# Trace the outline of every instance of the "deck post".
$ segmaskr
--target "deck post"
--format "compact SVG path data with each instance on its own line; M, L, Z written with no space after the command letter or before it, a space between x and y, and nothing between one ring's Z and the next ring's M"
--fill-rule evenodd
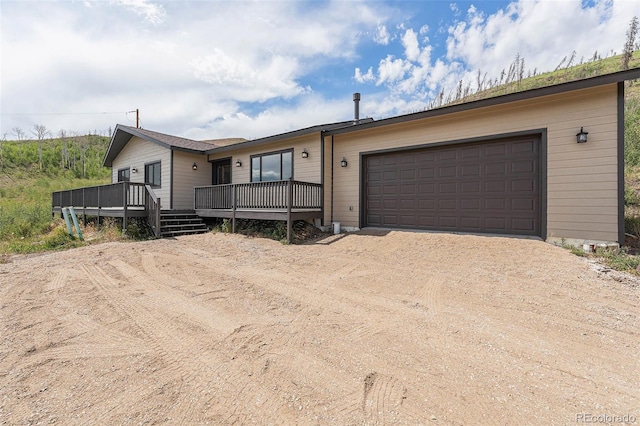
M83 224L85 228L87 225L86 205L85 196L85 188L82 188L82 197L83 203L82 201L83 207Z
M98 186L97 189L97 225L100 226L100 210L101 212L100 205L101 207L100 200L100 186Z
M122 187L123 185L123 232L126 232L127 228L127 197L127 185L128 187L127 182L123 182Z
M155 212L155 216L156 226L155 233L157 238L160 238L161 234L161 207L160 209L161 203L161 199L162 198L158 197L157 202L157 207Z
M233 185L232 188L232 233L236 234L236 207L237 203L236 196L236 185Z
M287 206L287 242L291 244L292 222L291 224L293 197L293 180L291 177L288 181Z

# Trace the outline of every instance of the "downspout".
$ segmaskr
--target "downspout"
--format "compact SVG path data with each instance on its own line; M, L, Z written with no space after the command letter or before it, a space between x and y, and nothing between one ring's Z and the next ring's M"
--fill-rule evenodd
M171 149L170 173L170 198L169 209L173 211L173 202L174 196L173 198L174 186L174 151L175 150Z
M321 226L324 226L324 212L325 214L324 205L325 197L324 178L325 171L324 169L325 165L324 158L325 155L324 150L324 130L320 130L320 140L321 156L320 160L321 166L321 212L322 210Z
M331 135L331 204L330 223L333 223L334 219L334 137L335 136Z

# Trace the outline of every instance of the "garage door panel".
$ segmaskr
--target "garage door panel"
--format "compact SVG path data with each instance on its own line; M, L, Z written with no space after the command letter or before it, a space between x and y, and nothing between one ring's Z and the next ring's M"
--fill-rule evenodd
M499 181L485 181L485 192L488 193L505 193L506 191L506 183L503 179Z
M535 184L536 180L533 178L526 179L514 180L512 182L511 189L513 193L521 192L530 193L534 191L536 186Z
M453 149L443 149L435 152L438 152L436 159L440 161L455 160L457 159L457 150Z
M534 221L530 219L518 218L513 218L511 224L512 229L517 232L533 232L535 229L535 225Z
M484 200L485 206L485 210L490 211L501 211L505 212L507 209L507 200L503 198L495 199L497 198L490 198Z
M412 151L394 152L365 157L366 194L365 213L366 225L425 229L539 235L541 231L540 144L539 138L526 137L517 139L491 141L466 145L426 148Z
M476 230L478 231L482 229L481 225L482 221L480 218L476 217L462 217L460 223L461 223L461 227L465 230Z
M470 210L477 210L479 211L481 207L481 200L479 199L462 199L461 202L461 208L463 211Z
M485 219L485 229L492 232L501 232L507 230L507 221L505 218L489 217Z
M531 160L524 161L513 161L511 164L511 169L512 173L517 174L533 174L535 169L535 161Z
M481 191L481 185L480 181L470 181L466 182L461 182L461 192L464 194L479 194Z
M485 155L488 157L502 157L506 156L507 152L506 151L506 145L503 143L495 143L491 145L487 145L485 151Z
M418 190L420 194L435 194L435 190L436 186L435 183L429 183L427 184L422 184L418 185Z
M457 207L456 199L439 199L438 202L438 207L441 212L447 210L451 211L455 211Z
M438 189L440 194L455 194L457 191L457 184L454 180L454 182L448 182L439 184Z
M531 199L521 199L515 198L511 200L511 207L513 211L533 211L534 209L534 201Z
M457 222L456 217L448 217L444 216L446 217L440 217L439 220L439 225L441 228L453 230L457 228Z
M435 167L430 167L426 168L422 168L418 170L418 175L420 179L431 179L435 177Z
M461 166L461 176L466 178L473 177L480 177L481 171L481 169L480 164L464 164L462 165Z
M472 147L464 148L460 150L460 156L462 160L472 159L470 158L476 159L480 158L481 154L481 150L478 146L474 146Z
M442 167L442 166L438 168L438 173L439 177L444 178L455 178L457 173L457 167L455 166L446 166Z
M489 163L485 164L485 175L488 176L502 176L506 175L506 169L507 171L506 164L503 162L492 162L494 163Z
M524 154L528 156L535 153L537 144L532 138L532 140L515 142L511 144L511 154L513 155Z

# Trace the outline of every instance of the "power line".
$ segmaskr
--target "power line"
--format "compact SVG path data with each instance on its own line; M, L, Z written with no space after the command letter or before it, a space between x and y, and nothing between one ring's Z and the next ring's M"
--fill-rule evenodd
M53 112L45 113L47 112L41 113L0 113L1 116L19 116L42 115L97 115L120 114L125 114L135 112L135 110L133 111L105 112Z

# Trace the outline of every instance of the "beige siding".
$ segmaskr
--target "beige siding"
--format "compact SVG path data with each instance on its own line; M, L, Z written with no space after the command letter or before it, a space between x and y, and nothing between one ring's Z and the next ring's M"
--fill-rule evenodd
M194 209L194 187L199 186L211 185L212 179L212 166L207 161L206 155L201 155L188 153L176 150L173 154L173 209ZM197 164L197 171L192 169L194 162Z
M250 157L253 155L262 154L290 149L294 148L293 159L293 174L295 180L315 183L321 183L321 153L320 132L312 134L273 143L263 144L251 148L240 148L232 154L232 183L245 183L250 182L251 164ZM208 155L210 161L218 159L229 158L230 152L215 154ZM301 154L305 148L309 154L308 158L302 158ZM235 167L236 160L241 160L242 167Z
M171 150L169 149L137 137L133 137L114 160L112 166L112 182L117 182L117 173L119 169L130 167L131 171L130 177L131 182L136 182L143 183L145 180L145 164L161 161L161 188L153 188L157 196L161 197L161 207L164 209L170 209L170 184L171 162ZM137 173L133 173L133 168L137 168Z
M459 140L538 129L547 129L548 154L547 171L547 238L560 238L605 241L617 241L617 184L617 85L604 86L448 115L335 136L334 143L334 219L349 227L359 227L360 174L360 153L392 148ZM589 134L587 144L577 144L575 136L582 125ZM339 163L343 156L350 162L348 168L340 168Z

